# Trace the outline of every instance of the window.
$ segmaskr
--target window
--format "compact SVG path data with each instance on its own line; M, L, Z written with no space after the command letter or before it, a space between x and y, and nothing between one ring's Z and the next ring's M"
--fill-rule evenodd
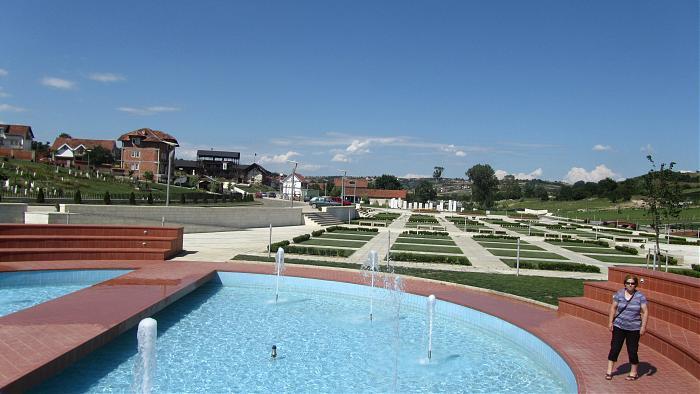
M139 145L141 141L141 138L139 137L136 137L132 138L132 143L136 145Z
M131 157L134 158L140 158L140 151L136 150L132 151L131 152Z
M140 163L132 163L130 169L133 171L137 171L141 168L138 167L140 167Z

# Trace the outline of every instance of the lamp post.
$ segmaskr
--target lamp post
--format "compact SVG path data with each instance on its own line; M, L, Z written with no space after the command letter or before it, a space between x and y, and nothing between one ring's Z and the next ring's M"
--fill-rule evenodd
M344 170L340 169L337 171L343 172L343 175L341 185L341 206L342 206L345 196L345 183L344 181L347 174L347 170Z
M90 151L91 153L92 149L86 149L87 155L87 161L88 173L90 170Z
M166 141L161 141L165 143L169 146L168 153L168 160L167 173L166 178L167 176L166 191L166 202L165 206L168 207L169 205L170 198L169 197L170 195L169 190L170 186L171 164L172 160L172 156L174 153L174 149L170 149L179 146L175 143L174 143Z
M295 186L295 172L297 168L298 164L298 162L290 160L287 161L294 164L294 168L293 168L291 180L292 180L292 191L290 197L290 201L292 209L293 207L294 196Z

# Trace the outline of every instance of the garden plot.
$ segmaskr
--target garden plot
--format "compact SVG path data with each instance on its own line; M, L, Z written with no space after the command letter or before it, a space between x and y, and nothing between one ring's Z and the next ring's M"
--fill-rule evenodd
M452 223L458 228L463 231L470 232L479 232L479 230L488 228L484 224L476 220L467 219L466 217L454 216L448 216L444 218Z
M416 262L423 262L455 264L470 265L468 259L464 256L462 251L446 232L421 232L412 231L410 232L405 232L399 236L392 246L390 258L394 260Z
M610 263L635 264L646 264L646 259L642 257L637 257L614 255L605 255L587 254L583 254L586 256L603 262Z
M365 226L382 226L386 227L390 224L401 215L397 213L392 213L382 212L370 217L364 217L351 221L352 224L360 225Z
M436 217L432 215L416 214L412 214L405 225L405 227L414 228L421 226L441 226L440 222L438 221Z
M311 234L306 234L293 238L293 244L288 241L283 241L272 245L272 250L276 251L278 247L284 248L285 252L296 254L302 254L339 257L347 257L353 254L357 250L362 247L377 234L377 229L369 229L338 227L329 227L328 229L315 231Z
M600 272L598 267L570 261L566 257L546 251L540 247L530 244L522 240L520 242L520 269L534 269L564 271L587 272ZM502 262L511 267L515 268L517 263L517 239L513 237L479 236L475 236L474 240L494 255L499 257Z

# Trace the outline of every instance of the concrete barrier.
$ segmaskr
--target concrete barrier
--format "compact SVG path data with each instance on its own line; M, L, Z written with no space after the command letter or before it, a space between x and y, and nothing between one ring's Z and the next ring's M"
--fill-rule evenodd
M359 218L359 214L355 206L330 206L326 207L322 207L322 211L330 214L341 221L347 223L350 217L350 220L354 219Z
M27 204L23 203L0 203L0 223L24 223L25 213L27 210Z
M230 207L192 207L176 206L172 207L156 206L81 205L75 204L62 204L60 207L61 213L49 214L49 223L66 223L68 219L71 224L123 224L157 226L162 224L183 226L185 233L227 231L249 228L266 227L272 223L273 227L303 225L304 221L301 208Z

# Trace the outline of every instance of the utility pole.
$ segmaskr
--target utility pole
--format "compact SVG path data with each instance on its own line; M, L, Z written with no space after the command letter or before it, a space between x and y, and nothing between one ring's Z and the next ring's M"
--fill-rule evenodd
M294 195L295 187L295 172L297 168L298 164L298 162L290 160L288 160L289 162L294 163L294 168L293 168L291 180L292 180L292 190L290 198L291 207L293 208Z

